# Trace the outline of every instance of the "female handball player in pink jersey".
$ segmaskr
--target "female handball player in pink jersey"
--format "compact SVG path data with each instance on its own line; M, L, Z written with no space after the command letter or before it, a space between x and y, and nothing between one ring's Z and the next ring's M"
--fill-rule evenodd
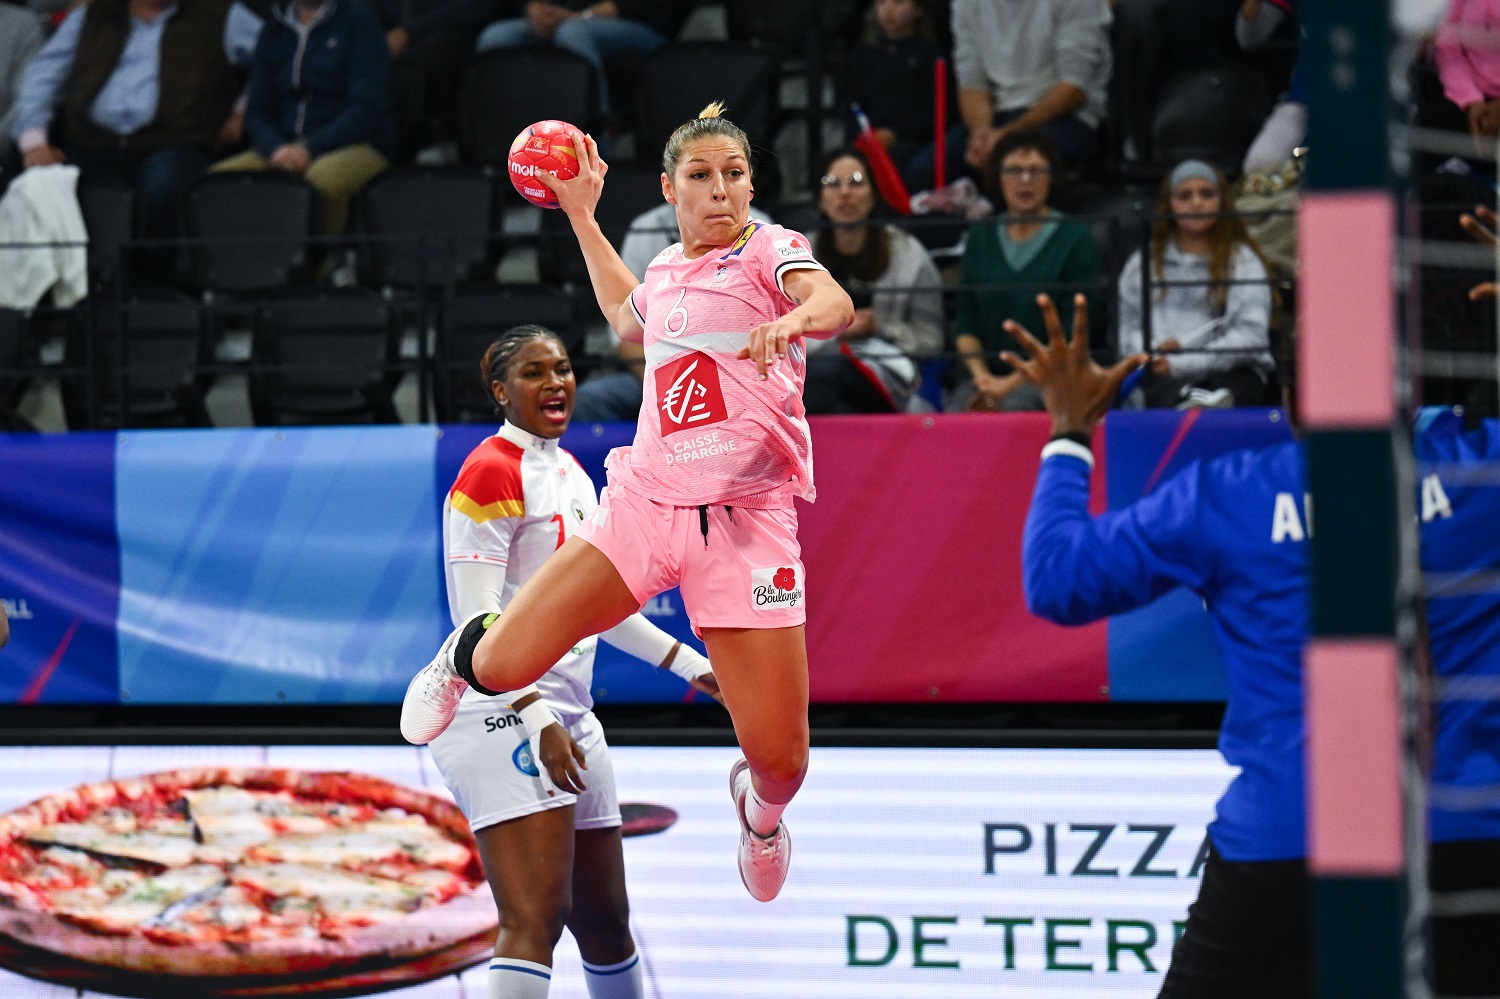
M532 683L582 639L613 627L659 592L678 585L695 630L704 640L744 757L731 769L730 786L742 828L737 865L750 895L765 902L778 895L788 870L791 840L779 818L804 778L808 759L808 671L804 633L806 591L792 498L814 499L811 439L801 397L806 365L804 337L830 338L853 320L852 300L815 260L804 235L747 218L752 188L749 140L716 103L674 132L663 151L663 197L676 206L681 242L660 253L640 280L626 268L593 217L607 169L592 138L575 131L580 174L568 182L545 176L575 230L602 313L621 338L646 347L645 396L634 444L611 453L606 465L610 478L599 508L533 576L498 618L480 614L461 625L409 686L402 710L402 734L421 745L445 730L466 690L509 691Z
M489 999L544 999L549 993L553 950L566 924L581 952L588 991L592 999L644 999L641 962L630 931L622 843L622 823L609 748L592 709L591 684L597 640L589 637L570 649L531 686L493 699L473 689L464 694L449 727L430 743L433 759L475 835L500 916L500 928L486 983ZM502 426L469 453L444 503L443 535L448 602L455 624L478 614L505 614L514 594L598 507L594 484L574 458L558 445L571 417L575 380L567 350L555 334L541 326L523 325L504 331L487 349L481 366L484 383L504 418ZM636 613L598 637L654 666L668 667L701 691L719 697L708 661Z

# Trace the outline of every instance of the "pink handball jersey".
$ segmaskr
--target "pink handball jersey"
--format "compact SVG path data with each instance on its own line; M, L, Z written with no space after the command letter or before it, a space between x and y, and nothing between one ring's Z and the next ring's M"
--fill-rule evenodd
M810 501L815 497L811 438L802 399L807 351L799 339L762 381L753 362L735 356L748 345L750 329L784 316L796 306L783 287L784 276L793 269L825 269L814 258L806 236L778 225L750 221L734 243L690 260L678 242L657 256L629 300L643 328L646 363L643 403L633 446L612 451L607 464L612 480L658 502L676 506L727 505L761 509L790 508L794 495Z

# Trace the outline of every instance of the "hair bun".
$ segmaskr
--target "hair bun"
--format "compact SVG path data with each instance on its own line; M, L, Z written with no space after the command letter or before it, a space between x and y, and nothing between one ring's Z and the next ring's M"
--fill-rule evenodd
M715 100L702 110L697 117L700 119L705 119L718 118L722 117L726 109L724 102Z

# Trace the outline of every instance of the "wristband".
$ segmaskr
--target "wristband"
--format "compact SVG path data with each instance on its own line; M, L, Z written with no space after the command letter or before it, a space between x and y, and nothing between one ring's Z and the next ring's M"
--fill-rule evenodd
M1044 447L1041 453L1042 460L1059 455L1073 457L1083 462L1091 469L1095 466L1090 444L1091 440L1090 435L1078 431L1055 435Z
M530 738L534 743L543 730L553 724L561 724L559 720L543 698L539 698L524 708L519 710L518 714Z
M1066 440L1071 441L1087 449L1091 449L1091 433L1083 431L1069 431L1055 434L1050 438L1049 443L1053 441Z
M709 660L694 649L684 644L679 644L667 668L672 672L685 680L690 682L712 672L712 668Z
M518 711L521 720L526 729L531 748L532 761L543 788L549 796L555 795L557 790L546 767L540 758L540 742L539 737L542 731L553 724L561 724L544 699L540 698Z

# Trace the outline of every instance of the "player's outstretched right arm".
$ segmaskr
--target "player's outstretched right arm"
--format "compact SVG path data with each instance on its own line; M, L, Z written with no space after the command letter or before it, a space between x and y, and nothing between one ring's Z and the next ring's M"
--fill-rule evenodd
M644 331L629 303L629 295L640 282L630 271L603 233L594 216L608 168L600 155L595 140L576 129L573 136L575 150L584 150L586 154L578 157L579 175L569 180L561 180L555 174L541 173L538 179L556 195L561 209L568 217L578 241L601 312L617 335L624 341L642 343Z
M1023 533L1022 574L1028 609L1036 615L1063 625L1080 625L1139 607L1181 584L1201 592L1209 581L1200 540L1197 493L1202 467L1196 463L1135 504L1121 511L1092 516L1088 509L1091 458L1085 445L1067 438L1057 438L1046 446Z
M1040 389L1053 425L1053 440L1046 445L1023 536L1022 565L1027 604L1032 612L1061 624L1081 624L1140 606L1178 584L1201 588L1205 580L1199 564L1197 483L1197 465L1124 511L1093 518L1088 511L1089 481L1093 460L1089 446L1093 429L1115 397L1125 376L1145 362L1145 355L1135 354L1104 370L1088 354L1087 301L1076 295L1072 340L1064 336L1057 310L1048 295L1037 298L1046 325L1047 341L1044 345L1018 324L1010 320L1005 327L1029 356L1006 352L1001 357Z

